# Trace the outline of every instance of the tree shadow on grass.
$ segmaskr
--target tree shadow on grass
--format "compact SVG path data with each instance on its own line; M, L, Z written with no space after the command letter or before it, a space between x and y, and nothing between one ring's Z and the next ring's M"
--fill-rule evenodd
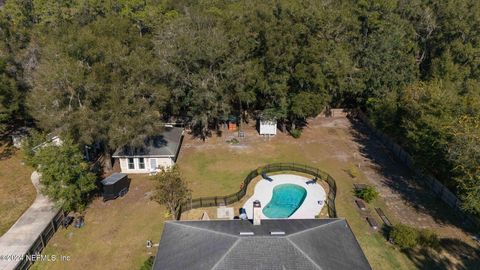
M417 267L419 269L430 269L441 270L454 269L469 270L480 269L480 253L479 249L468 244L460 240L451 238L445 238L440 240L440 249L437 251L426 248L403 251Z
M416 179L414 173L399 161L395 157L393 153L384 146L381 142L368 128L364 123L357 119L350 118L353 128L352 133L355 142L359 144L360 148L360 152L364 157L373 161L379 174L381 175L381 179L373 179L377 182L389 187L394 193L399 195L401 199L415 209L416 212L428 215L432 217L436 223L443 225L452 225L468 233L473 233L477 230L466 223L462 215L446 204L426 187L422 185L421 179ZM414 223L419 221L411 219Z
M4 160L9 158L14 154L15 150L12 144L8 142L2 145L1 144L0 156L0 160Z

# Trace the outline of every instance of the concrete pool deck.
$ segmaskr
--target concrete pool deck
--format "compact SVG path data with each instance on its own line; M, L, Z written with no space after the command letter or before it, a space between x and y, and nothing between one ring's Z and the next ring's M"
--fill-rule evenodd
M269 181L264 179L260 180L256 185L254 189L254 193L246 202L243 207L246 211L247 215L249 219L253 218L253 201L258 200L261 202L261 219L270 219L263 214L263 209L271 200L273 193L273 187L284 184L294 184L303 187L308 192L302 204L288 219L311 219L318 215L325 204L326 196L326 192L320 184L314 183L307 184L311 179L301 176L290 174L280 174L268 176L274 181ZM321 200L321 204L317 203Z

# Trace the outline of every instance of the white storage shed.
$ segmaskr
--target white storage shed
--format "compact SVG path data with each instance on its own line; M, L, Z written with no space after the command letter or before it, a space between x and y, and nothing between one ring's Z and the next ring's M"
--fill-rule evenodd
M277 131L277 121L275 120L270 120L260 119L259 122L259 134L262 135L276 135Z

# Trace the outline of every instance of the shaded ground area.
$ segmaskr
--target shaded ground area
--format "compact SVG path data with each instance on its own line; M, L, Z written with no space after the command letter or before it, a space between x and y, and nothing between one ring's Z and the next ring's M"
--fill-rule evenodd
M421 185L421 179L416 179L413 172L396 160L393 154L377 140L367 127L360 121L352 120L352 134L355 144L351 147L358 147L361 157L356 159L356 164L367 178L369 184L376 186L390 213L396 221L416 227L435 231L442 238L440 250L436 251L424 249L405 252L418 268L423 269L480 269L480 254L478 244L473 241L471 232L475 232L475 228L467 227L463 219L453 209L448 206L425 187Z
M421 182L415 179L413 173L395 159L392 153L381 144L369 131L363 123L354 120L352 133L355 141L358 145L362 158L357 161L361 169L371 184L375 185L391 211L398 217L399 221L420 228L435 228L437 232L449 237L458 237L468 241L469 237L463 231L474 230L464 226L463 221L455 211L440 200L431 192L420 185Z
M46 249L41 254L46 255L61 255L70 256L70 261L36 262L31 269L139 269L145 260L156 254L156 248L146 248L146 241L150 240L154 243L158 243L163 226L164 216L164 207L149 199L152 185L147 176L133 176L131 181L130 190L124 197L104 203L100 198L94 200L87 210L85 217L85 227L78 229L71 226L67 229L60 229L49 242Z
M30 207L36 196L35 189L31 183L30 176L34 169L22 164L22 157L19 150L14 149L10 144L0 146L0 236L4 234L15 222L20 217L24 211Z
M418 269L436 269L440 270L453 269L458 269L471 270L480 269L480 250L460 240L453 238L445 238L441 240L440 244L442 248L437 251L422 249L410 251L406 251L407 256L413 261Z

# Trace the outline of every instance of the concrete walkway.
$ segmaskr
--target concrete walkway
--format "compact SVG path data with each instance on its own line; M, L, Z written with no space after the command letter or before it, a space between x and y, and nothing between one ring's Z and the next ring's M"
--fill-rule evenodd
M31 178L33 184L37 190L37 197L30 207L3 236L0 237L0 270L7 270L14 269L24 255L58 212L51 201L40 193L39 186L40 174L35 171L32 173ZM6 258L1 256L12 256Z

